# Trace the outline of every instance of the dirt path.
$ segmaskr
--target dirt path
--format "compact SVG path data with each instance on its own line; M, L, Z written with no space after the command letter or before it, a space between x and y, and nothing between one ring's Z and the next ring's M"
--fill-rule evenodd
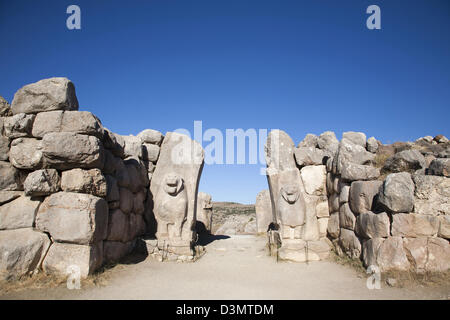
M440 287L392 288L382 284L381 290L369 290L366 286L366 277L347 267L328 261L309 263L277 263L274 259L267 256L264 250L265 238L250 236L234 236L230 238L214 241L207 245L207 254L195 263L159 262L149 259L136 264L118 266L111 270L108 285L100 287L90 287L79 290L69 290L63 287L53 289L27 290L8 294L3 296L0 293L0 299L446 299L450 298L450 287Z

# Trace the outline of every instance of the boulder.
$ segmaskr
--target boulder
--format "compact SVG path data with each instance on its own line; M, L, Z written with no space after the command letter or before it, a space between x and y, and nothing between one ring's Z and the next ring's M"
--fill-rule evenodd
M43 165L43 160L42 145L41 141L33 138L19 138L12 141L10 150L9 155L9 159L12 165L17 168L22 169L33 170L40 169Z
M160 131L149 129L145 129L136 136L141 140L142 144L148 144L161 145L161 143L164 137Z
M330 131L327 131L321 134L320 134L317 140L317 144L318 148L319 148L325 151L325 152L328 156L332 156L335 154L337 150L339 145L339 141L336 137L334 132Z
M437 217L430 215L412 214L399 213L393 215L392 229L391 231L393 236L414 237L429 236L433 236L438 233L439 225L439 221Z
M351 183L349 198L350 207L354 213L358 214L366 212L371 211L373 203L375 197L378 193L380 188L383 183L382 181L355 181Z
M8 162L0 161L0 190L14 191L15 190L23 190L23 181L22 176L18 169L17 169Z
M294 153L297 165L300 167L308 166L313 165L322 165L325 155L323 150L313 147L297 147L299 148L295 148Z
M0 230L10 229L29 228L33 227L36 215L37 210L40 204L40 201L32 199L30 197L22 196L1 206L0 207Z
M0 161L7 161L9 158L9 152L10 140L8 137L2 136L0 134Z
M125 243L117 241L104 241L103 249L104 259L104 263L113 263L118 262L123 258L132 252L135 246L135 242L133 241L127 242Z
M373 238L363 242L362 247L362 258L364 266L367 268L370 266L376 266L377 264L377 258L379 250L379 249L381 245L385 239L383 238Z
M434 160L433 160L430 165L428 171L429 169L429 174L434 175L441 176L450 177L450 158L438 158Z
M341 172L341 178L348 181L367 180L373 180L377 179L380 175L380 170L381 169L366 165L362 165L350 163L345 163L347 164L342 165Z
M107 186L106 179L102 173L99 169L95 169L85 170L76 168L78 169L74 169L62 172L61 183L61 190L68 192L85 193L100 197L107 197Z
M444 135L440 134L436 136L435 136L433 140L438 143L447 143L449 142L448 137L447 139Z
M0 191L0 206L2 205L18 198L22 195L23 195L23 192L19 191L2 191L4 190Z
M413 178L415 185L415 190L414 194L415 198L414 205L414 213L433 215L450 215L450 179L444 177L425 175L420 175L414 174Z
M24 185L25 195L30 196L45 196L54 193L58 192L60 189L60 178L57 170L53 169L42 169L30 173L25 180Z
M48 252L43 262L43 270L48 274L54 274L62 276L67 276L73 270L79 270L82 278L86 278L90 274L94 273L97 269L101 267L103 263L103 242L99 242L91 245L83 245L64 243L53 243Z
M450 215L446 215L444 216L439 216L439 220L440 224L439 225L438 236L446 239L450 239Z
M36 228L45 232L49 232L54 241L82 244L91 244L105 239L107 235L108 217L108 203L103 199L92 195L66 192L60 192L51 195L45 199L39 209L36 220Z
M349 164L360 165L367 165L374 161L375 156L374 154L366 150L365 145L363 146L356 144L349 140L344 138L340 142L335 160L336 162L336 170L342 174L343 167Z
M417 150L413 149L414 150L406 150L402 151L387 159L383 167L383 172L401 172L405 171L412 172L426 167L426 161L423 155Z
M135 194L134 193L133 206L133 213L138 214L136 215L141 215L143 214L145 210L145 207L146 193L142 190Z
M42 138L45 134L53 132L71 132L75 133L95 136L102 140L103 134L103 128L99 119L90 112L84 111L52 111L50 112L45 112L37 114L36 118L33 125L32 134L33 136Z
M304 167L300 170L300 174L303 182L306 193L313 195L326 195L326 168L323 164L318 166L308 166Z
M339 202L342 203L340 204L349 202L350 192L351 186L349 185L345 185L341 188L341 192L339 194ZM355 183L354 181L353 183Z
M412 212L414 205L414 184L409 173L404 172L402 173L397 173L389 174L383 184L380 190L378 200L379 203L390 212L398 213L401 212Z
M328 198L328 204L330 213L331 212L335 212L339 211L340 205L340 198L338 194L334 193Z
M320 238L326 237L327 233L328 223L329 218L319 218L318 220L319 230L319 234Z
M143 158L143 149L141 141L138 137L130 135L128 136L122 136L123 139L125 143L124 150L124 154L125 158L130 157Z
M318 138L316 135L312 134L307 134L303 140L298 144L298 148L306 147L310 147L315 148L317 147L318 139Z
M78 110L78 103L75 92L75 88L72 82L66 78L52 78L41 80L35 83L29 84L23 87L16 92L11 107L13 114L26 113L28 114L56 110Z
M153 144L149 144L145 143L144 145L143 143L143 159L155 163L157 162L160 150L160 147L157 145Z
M35 231L30 228L24 229L10 230L0 231L0 279L6 280L19 278L22 276L30 274L39 268L46 253L50 245L50 240L46 234Z
M450 244L446 240L438 238L426 237L422 237L418 238L404 238L404 248L411 262L415 272L419 273L430 272L446 272L450 267Z
M107 175L105 176L107 188L107 194L106 199L109 203L110 202L120 201L120 197L119 188L117 182L117 181L114 177L110 175Z
M117 241L126 242L128 236L129 220L128 215L123 213L120 209L116 209L111 212L109 216L107 236L107 241Z
M361 254L361 243L352 230L342 228L340 229L339 244L343 252L348 256L353 259L359 259Z
M109 150L105 149L104 151L105 161L103 170L102 170L104 174L113 175L115 174L117 170L121 165L122 159L113 155Z
M33 123L35 116L33 115L28 115L24 113L20 113L15 115L11 117L6 117L4 120L4 131L5 135L11 139L30 136Z
M255 207L256 215L257 233L267 233L269 225L273 222L272 207L270 196L270 190L264 190L259 192L256 198Z
M117 135L106 128L103 128L103 137L102 144L103 142L105 148L109 150L113 155L122 159L124 158L124 149L125 143L123 139L120 135Z
M349 132L344 132L342 135L342 139L346 139L352 142L357 145L361 146L364 148L366 148L367 139L365 134L361 132L357 132L347 131Z
M131 180L129 174L129 172L123 161L121 161L117 163L118 167L117 168L115 177L116 177L119 187L127 188L130 186Z
M42 149L46 165L52 168L63 170L66 170L74 168L86 168L84 169L97 168L102 169L104 160L104 151L103 146L100 140L93 136L88 136L75 133L63 132L57 133L49 133L44 136L42 140Z
M394 236L392 237L388 237L379 247L378 253L376 261L378 266L382 272L393 271L408 271L410 268L410 264L403 246L403 241L401 237Z
M370 152L372 153L376 153L378 149L379 145L378 141L373 137L369 137L371 138L367 139L366 149Z
M134 197L133 193L129 190L125 188L119 188L120 198L120 208L122 211L123 212L127 214L131 212L133 209L134 201Z
M4 98L0 96L0 116L3 117L11 116L12 114L12 112L9 104Z
M328 221L327 232L329 236L333 239L335 239L339 238L340 232L340 227L339 222L340 218L339 216L339 212L334 212L330 214L330 217Z
M390 221L388 216L385 212L381 213L365 212L359 214L356 221L356 226L355 231L357 235L363 238L369 239L376 238L382 238L390 236Z
M349 203L345 203L340 206L339 215L339 223L341 228L349 229L350 230L354 230L355 228L356 218L354 214L351 210L348 204Z
M322 196L324 197L318 199L317 202L316 207L315 209L317 218L324 218L329 217L330 212L328 204L328 201L326 196Z

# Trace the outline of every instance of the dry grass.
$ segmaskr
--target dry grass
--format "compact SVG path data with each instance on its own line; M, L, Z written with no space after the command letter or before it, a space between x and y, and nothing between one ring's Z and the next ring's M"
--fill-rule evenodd
M339 256L335 250L336 249L332 248L329 259L334 262L338 264L348 266L355 270L358 273L362 274L366 274L366 271L360 259L353 259L347 256L348 255Z
M433 273L429 272L423 273L418 273L411 271L405 272L395 271L391 271L382 273L382 280L385 281L389 278L395 279L397 282L396 287L402 288L417 287L415 286L432 287L443 286L447 285L450 286L450 271L442 273Z
M377 153L375 156L374 160L374 164L376 168L381 168L385 165L386 161L390 156L388 153Z

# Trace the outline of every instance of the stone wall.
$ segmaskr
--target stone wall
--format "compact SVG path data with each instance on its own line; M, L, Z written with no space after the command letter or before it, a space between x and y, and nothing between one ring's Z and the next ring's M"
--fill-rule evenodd
M306 195L314 195L320 200L316 206L316 214L321 238L326 234L338 254L362 260L365 266L376 265L383 271L444 272L450 268L449 222L450 218L450 142L443 136L421 138L413 143L395 143L391 145L383 145L373 137L368 139L361 132L345 132L340 143L332 132L326 132L318 136L308 134L294 151L297 167L300 171L300 179L295 171L290 176L304 184ZM321 191L324 171L326 174L326 192ZM292 145L283 141L283 148L291 149ZM261 208L258 215L268 215ZM273 220L278 219L275 205L275 216ZM326 196L328 204L322 203ZM268 170L270 187L270 170ZM285 258L289 260L296 260L289 257Z
M66 274L74 264L84 278L106 264L116 262L135 248L137 239L145 234L152 236L156 231L156 222L153 213L153 201L149 186L158 161L163 135L156 130L144 130L136 136L124 136L113 133L102 125L99 119L89 112L79 110L74 84L65 78L51 78L22 87L15 95L11 106L1 97L0 99L0 278L19 277L42 269L47 273Z

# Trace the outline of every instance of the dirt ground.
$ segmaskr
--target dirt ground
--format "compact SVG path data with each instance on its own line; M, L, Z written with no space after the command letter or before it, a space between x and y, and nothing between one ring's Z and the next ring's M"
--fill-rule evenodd
M241 236L217 239L206 245L207 252L201 259L194 263L158 262L149 258L138 263L117 265L101 276L106 284L101 286L85 285L79 290L69 290L65 286L41 289L27 289L18 291L0 292L0 299L226 299L350 299L450 299L450 285L425 287L418 285L405 288L389 287L383 282L380 289L369 290L366 285L367 276L348 266L341 265L331 261L312 262L307 264L281 262L277 263L275 259L268 256L265 251L265 237Z

